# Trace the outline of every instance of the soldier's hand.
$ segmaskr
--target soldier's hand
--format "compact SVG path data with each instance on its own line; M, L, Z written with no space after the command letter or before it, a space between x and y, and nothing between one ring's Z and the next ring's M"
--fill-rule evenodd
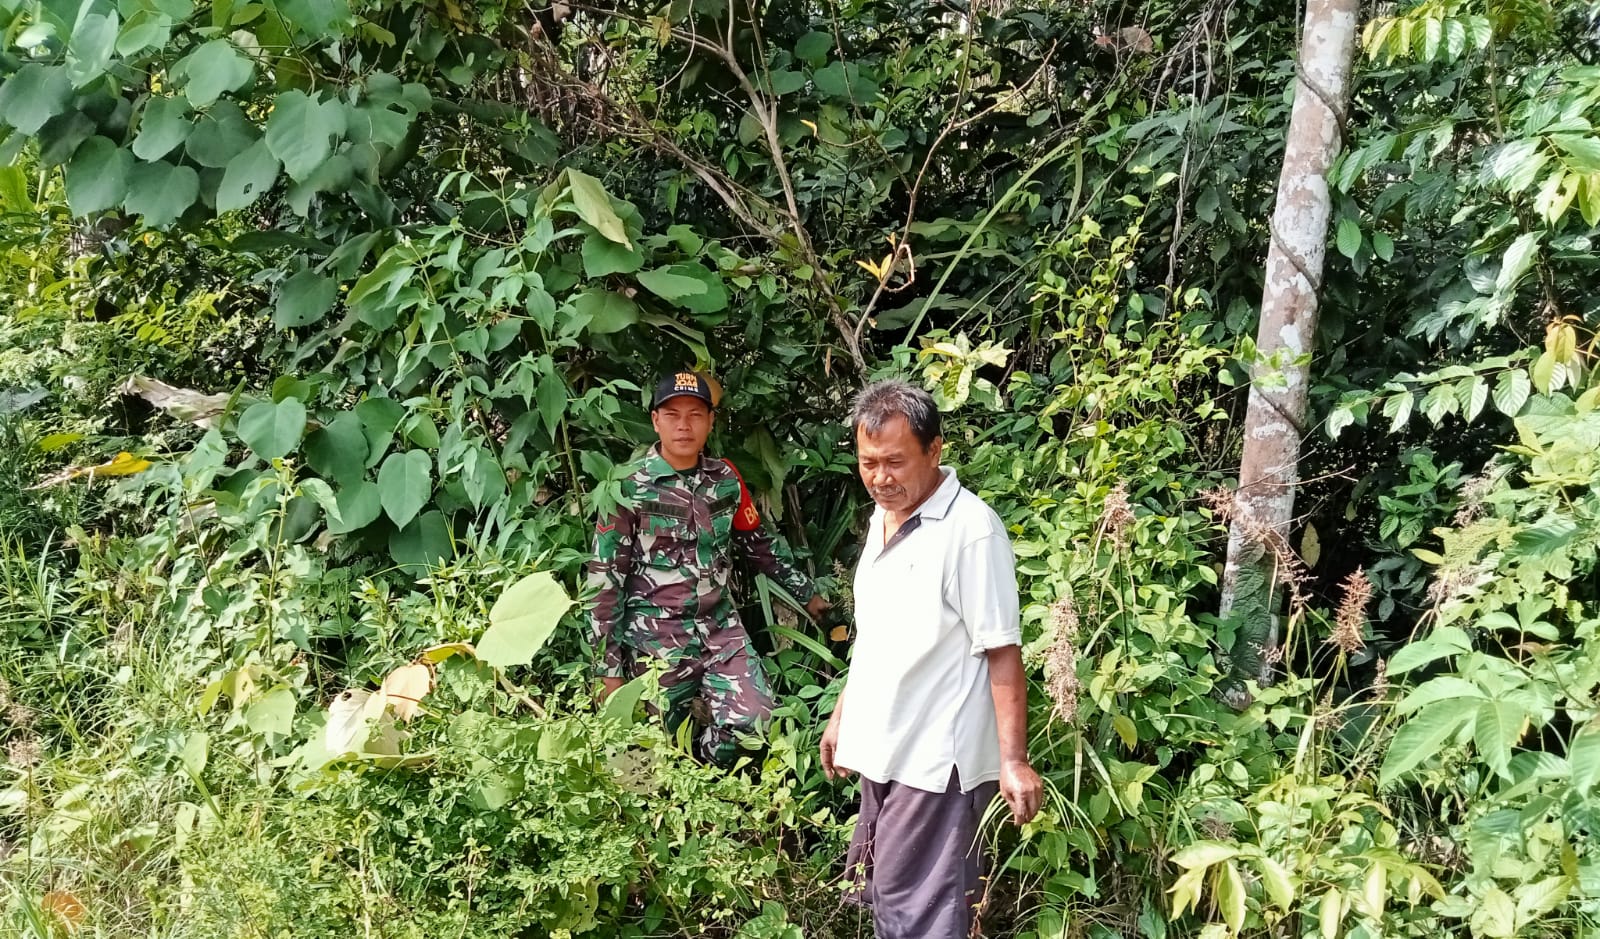
M626 682L626 678L606 676L602 678L602 687L598 700L603 703L610 695L622 687Z
M810 598L805 607L808 614L815 620L820 621L824 613L832 608L832 604L824 597L819 593Z
M846 778L855 771L834 763L839 729L837 714L829 722L824 731L819 748L820 758L825 775L829 780Z

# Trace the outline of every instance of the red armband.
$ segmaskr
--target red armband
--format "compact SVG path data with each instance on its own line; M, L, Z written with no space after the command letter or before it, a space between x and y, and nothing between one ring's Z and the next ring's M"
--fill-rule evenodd
M759 513L755 507L750 493L737 468L731 461L724 458L723 462L732 470L739 483L740 495L738 507L735 513L733 525L736 530L746 532L755 530L759 527L761 519Z

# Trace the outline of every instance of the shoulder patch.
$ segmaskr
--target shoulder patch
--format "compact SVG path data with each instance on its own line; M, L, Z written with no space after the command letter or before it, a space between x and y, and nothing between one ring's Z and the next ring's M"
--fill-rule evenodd
M761 519L747 486L732 461L725 458L721 461L732 471L739 484L739 504L734 517L734 528L739 531L753 531L759 528Z

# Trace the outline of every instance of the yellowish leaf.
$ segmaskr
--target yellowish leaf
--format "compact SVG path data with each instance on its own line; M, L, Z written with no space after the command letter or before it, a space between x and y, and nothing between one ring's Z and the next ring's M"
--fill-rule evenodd
M1307 524L1302 539L1300 554L1307 568L1315 568L1320 558L1320 538L1314 525Z
M841 642L846 641L849 637L849 627L845 625L839 625L832 628L829 634L830 641Z
M802 119L800 122L808 128L810 129L814 136L819 134L818 125L811 121Z
M465 642L454 642L434 646L424 650L415 660L417 663L436 664L457 655L461 655L476 658L476 651L472 644Z

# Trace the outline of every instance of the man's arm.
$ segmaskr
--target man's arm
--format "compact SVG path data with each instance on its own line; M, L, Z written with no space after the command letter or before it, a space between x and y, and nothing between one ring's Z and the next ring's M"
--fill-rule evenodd
M836 701L832 714L824 731L819 748L821 761L827 779L844 778L855 771L839 766L834 762L840 725L844 708L844 694L842 690Z
M738 481L740 489L740 502L734 520L733 542L738 551L760 572L778 583L804 605L808 613L817 619L832 605L820 596L811 580L799 571L788 557L778 551L773 541L763 530L760 517L751 500L750 493L736 467L731 461L723 460Z
M1028 760L1027 703L1027 679L1021 658L1019 602L1012 549L1003 529L995 518L992 531L964 546L956 566L958 605L974 655L985 655L989 670L990 689L996 714L1001 764L1000 791L1020 825L1036 816L1042 801L1042 782Z
M634 533L635 520L631 510L619 507L609 516L601 519L596 528L594 555L588 567L588 585L598 590L590 616L595 644L602 648L600 673L604 686L602 700L626 681L626 663L618 629L626 610L626 582L634 567L636 544Z
M1010 645L987 650L986 654L990 675L990 688L996 711L1001 762L1000 792L1012 810L1014 820L1020 825L1032 820L1040 809L1043 792L1042 781L1028 760L1027 703L1027 683L1019 645Z

